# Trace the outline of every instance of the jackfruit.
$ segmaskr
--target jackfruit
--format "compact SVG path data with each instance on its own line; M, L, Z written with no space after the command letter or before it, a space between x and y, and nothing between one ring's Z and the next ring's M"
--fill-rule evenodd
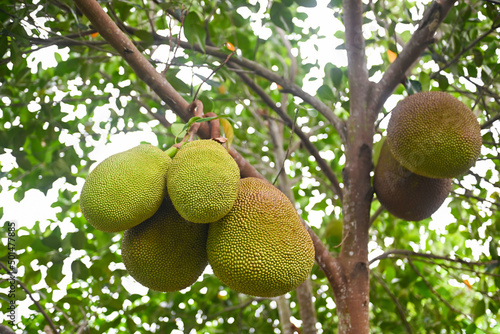
M174 157L167 173L167 185L168 193L176 209L183 218L194 223L210 223L218 220L226 215L232 207L237 195L240 176L239 169L235 161L221 144L213 140L197 140L184 144Z
M121 253L126 269L133 278L143 285L153 290L165 292L177 291L192 285L202 273L208 263L206 252L206 243L208 231L208 224L195 224L187 221L178 214L170 201L166 199L154 215L142 223L124 232L121 247Z
M434 91L430 92L423 92L408 96L400 102L392 112L387 131L387 139L394 157L405 167L414 173L431 178L453 178L465 173L475 162L479 156L482 143L479 123L471 110L463 103L448 93Z
M378 162L374 173L373 184L375 192L379 201L390 213L399 218L410 221L418 221L430 217L442 204L450 192L452 186L451 179L441 179L429 178L415 174L411 172L400 164L393 156L386 139L381 148Z
M220 220L210 224L207 243L207 251L209 263L212 267L215 276L230 288L244 294L263 297L272 297L284 294L294 289L308 277L314 263L315 250L311 239L306 229L303 225L293 205L283 193L266 181L252 177L240 179L240 185L237 199L230 212Z
M125 230L137 225L153 215L161 204L166 193L166 182L165 178L167 169L171 161L170 157L160 149L150 144L142 144L123 152L111 156L101 162L88 176L82 189L80 199L80 206L83 214L89 224L99 230L107 232L116 232Z

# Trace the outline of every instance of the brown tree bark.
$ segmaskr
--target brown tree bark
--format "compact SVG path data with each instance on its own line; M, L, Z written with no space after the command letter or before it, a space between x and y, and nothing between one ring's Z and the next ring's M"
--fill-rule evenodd
M334 288L335 299L337 306L337 314L339 318L338 332L344 334L358 334L369 333L369 293L368 236L370 206L373 194L370 178L370 173L372 169L371 156L375 117L367 115L367 106L370 84L368 78L368 70L366 65L365 44L362 32L363 4L360 0L344 0L343 5L345 32L345 42L348 59L348 70L350 93L350 116L347 124L346 163L343 174L344 185L343 208L343 215L344 221L343 232L345 237L339 257L339 262L343 272L344 286Z

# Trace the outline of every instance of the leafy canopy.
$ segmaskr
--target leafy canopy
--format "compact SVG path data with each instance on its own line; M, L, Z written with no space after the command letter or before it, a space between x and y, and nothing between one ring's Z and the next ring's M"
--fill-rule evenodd
M85 333L184 332L217 333L278 332L280 324L276 301L245 296L226 288L209 271L194 286L177 293L156 293L133 282L124 269L120 253L121 235L101 232L90 227L79 211L79 192L89 170L126 140L130 147L144 140L165 149L171 146L184 125L97 32L72 1L0 1L0 7L0 222L17 221L15 244L21 285L15 291L19 314L18 328L30 333L40 333L49 323L40 308L63 333L85 328ZM341 201L325 171L328 167L343 186L342 171L346 162L345 148L334 125L319 110L303 99L307 91L342 121L349 117L350 105L341 1L290 0L272 1L111 1L99 3L146 57L187 101L192 101L197 90L205 110L235 119L233 145L267 180L274 180L283 168L299 212L335 256L343 239ZM376 199L372 204L373 224L370 230L370 320L373 333L404 333L410 328L416 333L500 333L499 204L499 114L500 92L499 37L500 12L494 1L459 1L439 28L437 37L394 91L377 118L375 143L383 136L391 107L404 96L417 91L438 90L450 92L472 108L482 125L483 145L481 158L468 174L454 180L453 192L435 217L419 222L405 222L380 209ZM363 35L366 40L370 80L378 82L390 64L411 39L428 1L368 1L364 8ZM316 265L311 276L318 331L328 333L335 330L338 320L332 293L324 273ZM20 212L39 212L37 204L27 200L39 190L54 214L37 216L33 222L20 220ZM235 46L234 60L253 61L244 70L222 64L231 51L227 43ZM269 79L271 72L298 86L295 96ZM292 319L300 319L296 291L288 294ZM0 283L3 315L8 281ZM8 248L0 247L0 261L7 264ZM255 87L243 82L240 73L248 75ZM37 297L40 307L31 301L30 294ZM5 234L1 235L2 244L9 243ZM303 136L291 134L299 128ZM268 99L256 93L258 88ZM276 104L283 114L276 114Z

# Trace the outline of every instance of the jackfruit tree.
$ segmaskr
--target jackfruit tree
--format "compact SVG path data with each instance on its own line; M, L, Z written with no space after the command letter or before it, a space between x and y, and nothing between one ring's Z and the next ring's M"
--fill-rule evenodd
M417 0L407 1L316 0L230 1L94 0L0 1L0 225L0 291L2 324L18 333L452 333L500 333L500 171L500 3L496 1Z

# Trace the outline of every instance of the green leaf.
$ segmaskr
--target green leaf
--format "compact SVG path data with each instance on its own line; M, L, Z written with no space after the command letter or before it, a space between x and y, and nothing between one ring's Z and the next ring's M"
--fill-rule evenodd
M71 246L75 249L83 249L85 246L87 242L87 238L85 233L82 231L80 230L76 232L71 234L70 240Z
M437 78L438 83L439 85L439 89L444 91L449 87L449 83L448 79L444 76L443 75L439 75Z
M8 49L8 40L6 36L7 35L0 35L0 60L7 51Z
M413 80L407 80L406 85L406 89L409 95L414 94L422 91L422 85L419 81Z
M118 328L121 322L122 317L118 316L116 318L111 321L105 322L101 325L100 325L99 329L101 333L107 333L108 330L112 328L114 329Z
M205 50L206 31L204 25L204 23L200 17L196 12L192 11L185 18L183 27L184 29L184 33L189 43L194 44L199 44Z
M72 274L72 278L74 282L78 281L78 279L85 280L87 279L89 275L89 271L87 267L80 260L76 260L72 262L71 266Z
M151 32L150 32L146 30L136 30L135 32L134 30L134 35L138 37L143 43L142 47L143 46L144 47L148 46L154 42L154 38Z
M419 78L419 79L421 86L421 91L429 91L430 89L430 77L428 73L426 72L421 72Z
M31 286L37 284L41 281L42 275L40 270L35 271L31 270L28 270L26 275L23 281L26 285Z
M466 329L465 333L468 334L474 334L476 332L477 326L476 327L475 323L471 323Z
M176 71L169 70L166 74L166 78L167 80L173 87L177 92L187 94L191 93L191 90L189 86L184 82L176 76Z
M126 319L127 326L129 334L130 333L135 333L137 329L137 325L136 324L132 318L133 317L127 316Z
M42 244L52 249L53 250L57 250L61 247L62 243L61 238L61 231L59 226L57 226L49 236L42 239Z
M317 5L317 1L315 0L295 0L295 1L299 6L308 7L316 7Z
M340 89L341 83L342 83L343 73L341 69L335 66L330 69L330 75L333 85L338 89Z
M63 262L59 262L57 263L53 263L51 267L47 269L47 275L46 280L49 285L55 285L61 281L63 277L62 269L63 267Z
M396 271L394 267L392 266L388 266L385 271L385 277L388 283L391 283L392 281L396 276Z
M342 6L342 0L331 0L329 4L328 3L328 8L337 8Z
M270 11L271 21L277 26L288 32L293 32L294 25L292 19L293 21L293 16L289 8L281 3L277 2L273 2Z
M317 96L321 99L329 101L336 101L335 95L334 94L332 90L328 85L324 84L325 85L320 86L317 91Z
M184 123L173 123L170 128L171 133L177 137L184 137L186 132L186 128Z
M485 314L486 309L486 305L484 300L479 300L474 306L472 310L472 314L474 315L474 318L477 318Z

